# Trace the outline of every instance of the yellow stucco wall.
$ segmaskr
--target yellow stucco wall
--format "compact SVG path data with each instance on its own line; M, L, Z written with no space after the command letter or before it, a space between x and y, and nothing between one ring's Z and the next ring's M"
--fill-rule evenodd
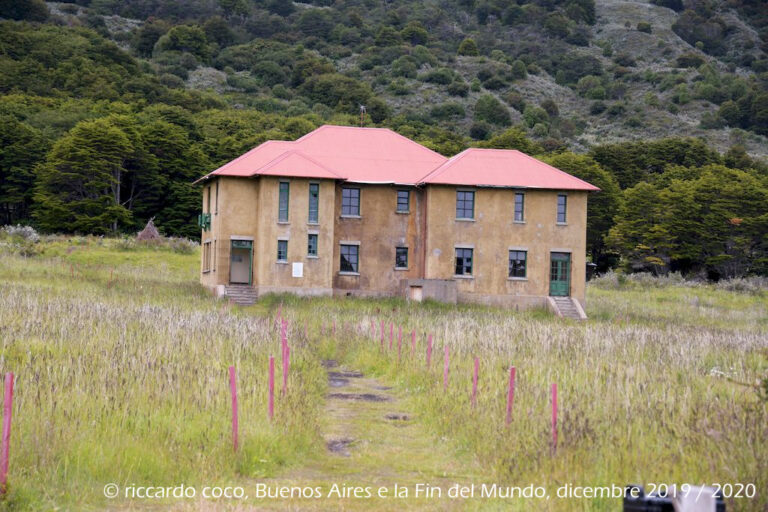
M209 186L212 192L211 209L211 231L203 231L202 236L202 241L210 240L215 242L216 251L212 251L212 270L202 274L201 283L209 288L219 284L227 284L229 280L229 250L232 236L250 237L255 239L257 223L257 212L254 199L258 194L259 181L241 178L223 177L212 181L204 187L203 202L203 212L207 212L207 195L204 189ZM218 208L216 198L216 189L218 183Z
M427 228L426 279L450 279L455 274L455 247L460 246L473 248L473 278L457 278L459 300L502 305L528 305L543 304L549 294L550 252L570 252L572 261L570 294L583 303L585 291L585 248L587 194L583 192L567 192L567 225L556 224L557 191L525 190L525 223L514 223L514 189L466 188L475 191L475 221L456 220L456 187L432 186L427 191L427 213L429 221ZM527 276L524 280L508 278L508 254L510 249L527 250Z
M525 190L525 223L514 223L514 189L468 188L475 191L475 221L456 221L456 186L430 186L425 188L339 183L329 180L287 179L264 177L254 179L222 177L203 186L202 211L207 212L207 188L211 187L212 229L202 233L202 241L217 241L211 271L201 273L201 282L206 288L229 283L230 239L234 237L253 238L253 284L260 293L289 291L302 294L325 294L394 295L399 293L401 279L454 279L455 246L468 246L474 249L473 279L456 278L459 300L507 306L543 305L549 293L550 252L569 252L572 260L570 294L584 304L585 284L587 192L568 192L567 225L558 225L556 219L557 191ZM340 275L340 246L342 242L360 242L360 276ZM341 188L348 186L361 188L361 218L342 218L341 213ZM508 279L508 253L510 249L527 250L527 276L525 280ZM287 223L278 222L279 181L288 181L290 185L289 218ZM320 183L319 223L308 223L309 182ZM396 211L398 189L410 189L410 209L407 215ZM395 270L395 250L396 246L408 246L408 270ZM307 256L307 236L310 231L318 233L318 258ZM277 240L288 239L288 263L277 263ZM303 262L303 278L292 277L293 262ZM215 200L218 183L218 209Z
M257 201L259 224L256 250L254 258L254 266L256 270L256 283L260 293L291 291L296 293L313 295L322 294L331 294L334 215L334 201L335 187L334 182L329 180L289 179L262 177ZM289 213L288 222L278 222L279 184L282 180L289 183ZM318 222L310 224L308 220L309 206L309 183L319 183L319 194ZM279 239L288 240L288 254L287 263L277 262L277 243ZM314 258L307 256L309 232L318 234L318 257ZM303 263L303 277L292 277L292 263Z
M335 211L335 240L333 256L334 287L337 294L392 295L398 293L400 280L421 277L421 265L422 239L419 235L419 226L422 222L422 191L413 187L384 185L365 185L346 183L337 185ZM360 242L359 262L360 276L340 275L340 245L345 242ZM342 187L360 188L361 218L341 217ZM408 247L408 270L395 270L395 253L398 246ZM409 213L397 213L397 190L410 190L410 204Z

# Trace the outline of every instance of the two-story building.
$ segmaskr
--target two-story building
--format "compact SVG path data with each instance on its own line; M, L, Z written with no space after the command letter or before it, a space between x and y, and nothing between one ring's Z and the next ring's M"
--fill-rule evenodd
M404 296L411 299L434 298L438 300L483 303L510 307L539 305L573 309L584 316L587 195L598 188L518 151L471 148L449 159L388 129L346 127L325 125L295 141L267 141L202 178L203 191L201 284L243 301L271 292L288 292L306 295Z

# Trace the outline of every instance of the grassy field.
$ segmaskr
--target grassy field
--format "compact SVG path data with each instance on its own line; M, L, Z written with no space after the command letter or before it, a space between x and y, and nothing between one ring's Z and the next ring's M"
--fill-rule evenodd
M305 299L274 295L244 309L215 301L197 285L198 252L188 248L155 248L96 238L47 240L28 259L6 249L0 256L0 369L16 373L9 496L0 506L7 509L71 509L140 506L139 501L107 501L102 493L105 483L148 485L251 485L263 478L279 479L327 456L321 433L328 383L322 361L333 358L389 386L417 416L418 428L433 439L445 458L462 458L479 468L480 483L547 485L552 493L559 485L623 485L627 483L755 484L757 497L728 500L729 510L764 510L768 505L768 407L756 387L768 369L768 293L727 291L710 286L655 285L641 282L603 282L589 287L586 324L559 320L542 311L519 313L469 306L411 305L399 300ZM279 306L290 323L292 366L289 394L277 398L275 422L266 420L266 358L280 352L274 320ZM232 453L227 366L237 366L240 397L241 451ZM547 510L617 510L617 499L537 501L536 507ZM401 359L371 335L371 322L387 325L402 326L404 345ZM558 453L550 453L550 383L559 385L560 416ZM508 366L516 365L517 379L512 425L503 425ZM472 360L480 360L478 406L469 406ZM442 391L442 356L447 344L451 355L449 388ZM431 369L425 366L426 333L433 333L435 345ZM531 503L517 500L505 504L526 511ZM417 331L416 353L410 353L410 330ZM420 450L409 457L409 465L418 468ZM465 502L468 507L487 508L482 503Z

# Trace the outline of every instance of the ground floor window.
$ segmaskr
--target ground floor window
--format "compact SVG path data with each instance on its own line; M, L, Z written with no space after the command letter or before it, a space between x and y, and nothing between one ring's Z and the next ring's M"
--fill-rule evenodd
M526 278L527 251L517 250L509 250L509 278Z
M340 272L352 272L356 273L359 272L359 245L346 245L342 244L340 250Z
M209 272L211 269L211 249L212 245L210 241L203 243L203 248L202 255L203 253L202 272Z
M278 262L287 262L287 250L288 240L278 240L277 249L277 258Z
M469 248L456 248L455 269L455 275L460 275L471 276L473 272L473 249Z
M310 256L317 256L318 248L318 234L308 234L308 250L307 254Z
M395 268L400 269L408 269L408 247L396 247Z

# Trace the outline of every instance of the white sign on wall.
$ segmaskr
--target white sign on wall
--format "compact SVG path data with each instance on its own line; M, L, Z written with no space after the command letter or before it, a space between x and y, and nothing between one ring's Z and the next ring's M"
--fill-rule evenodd
M300 278L303 277L303 263L299 262L294 262L292 265L292 277L296 278Z

